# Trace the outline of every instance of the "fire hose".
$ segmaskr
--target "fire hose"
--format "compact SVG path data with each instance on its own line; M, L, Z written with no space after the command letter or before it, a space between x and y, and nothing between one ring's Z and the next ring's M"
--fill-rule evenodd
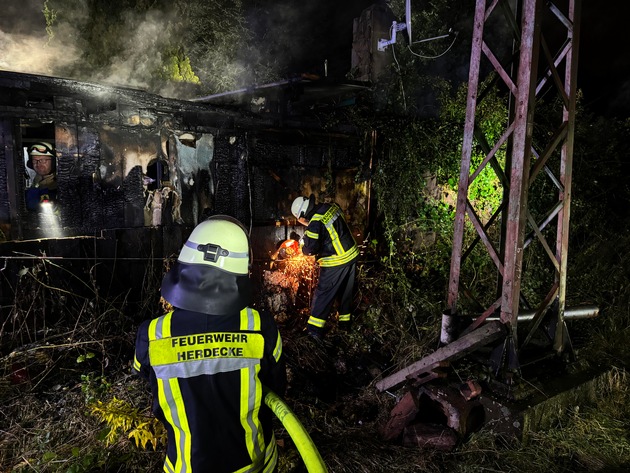
M266 389L264 400L265 404L269 407L285 428L296 446L309 473L328 473L327 468L320 454L307 431L293 412L279 396L272 391Z

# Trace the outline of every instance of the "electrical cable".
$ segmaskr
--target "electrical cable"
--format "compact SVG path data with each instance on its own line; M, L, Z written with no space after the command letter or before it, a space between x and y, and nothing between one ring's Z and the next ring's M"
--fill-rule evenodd
M408 45L408 50L414 55L421 58L426 59L436 59L441 57L447 53L453 46L457 38L458 34L459 33L455 31L453 40L451 43L445 51L438 55L432 56L426 56L415 52L411 49L411 45ZM427 41L428 40L423 40L413 43L414 44L415 44ZM434 38L432 39L436 39L438 38Z
M407 110L406 102L406 98L403 81L402 80L402 76L400 63L399 63L395 53L395 49L393 45L392 46L392 56L394 61L396 65L396 68L398 72L400 80L401 89L403 104L403 110ZM390 27L390 37L392 32L394 26Z

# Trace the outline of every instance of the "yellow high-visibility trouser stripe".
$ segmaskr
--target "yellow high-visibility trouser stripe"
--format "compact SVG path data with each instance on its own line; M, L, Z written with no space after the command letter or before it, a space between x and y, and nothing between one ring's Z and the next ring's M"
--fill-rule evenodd
M317 318L312 315L309 318L307 323L314 326L321 328L324 327L325 323L325 320Z
M278 333L276 344L274 348L273 355L274 359L278 362L282 353L282 347L283 349L282 343L282 339L280 335Z

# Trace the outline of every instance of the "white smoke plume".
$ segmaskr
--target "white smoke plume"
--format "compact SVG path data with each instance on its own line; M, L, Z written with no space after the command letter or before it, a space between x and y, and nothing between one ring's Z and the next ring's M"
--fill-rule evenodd
M61 67L65 67L73 63L76 57L76 48L72 45L68 45L63 49L50 47L47 35L10 34L0 29L0 69L18 72L31 73L46 75L55 75L55 71Z
M73 44L66 44L61 48L51 44L51 39L47 32L42 0L27 0L10 2L5 0L2 6L2 12L0 16L0 69L13 71L46 75L54 75L56 71L73 63L78 58L77 47Z
M87 79L100 83L144 89L149 86L151 76L155 71L157 65L161 64L163 47L170 41L171 31L169 17L150 11L140 17L129 15L125 17L124 30L128 35L127 47L110 66L104 69L91 72Z
M166 96L176 96L180 91L179 85L173 82L169 88L156 83L156 70L163 64L162 54L172 45L180 44L181 34L207 27L195 13L207 14L212 5L201 0L187 4L183 1L171 3L171 12L152 10L142 12L132 9L120 13L120 19L110 24L94 24L89 15L89 0L1 0L3 4L0 8L0 69L62 77L105 84L150 90ZM356 0L334 4L330 2L294 2L290 0L279 0L275 2L245 2L251 9L244 8L242 21L233 16L234 31L218 31L212 41L194 40L187 51L194 71L201 80L203 87L214 93L275 81L305 72L323 74L325 64L339 77L349 70L352 20L370 0ZM103 29L104 38L114 26L124 41L116 45L116 54L111 63L90 69L84 55L94 56L108 51L87 48L81 41L81 33L89 24L98 40L99 28ZM45 8L49 12L48 19L53 19L52 27L47 30ZM339 38L343 39L343 48L329 46ZM186 19L181 14L182 5L190 15ZM196 25L183 23L198 21ZM103 43L100 48L111 47ZM156 2L164 6L167 2ZM174 11L180 7L179 15Z
M162 53L165 46L169 43L175 22L172 16L163 12L151 11L141 13L125 12L121 29L126 37L124 50L118 51L112 63L97 69L86 68L81 56L86 50L80 42L79 30L87 19L87 0L77 0L72 3L72 8L63 9L64 17L58 16L55 20L52 30L47 30L46 19L43 9L49 6L54 9L54 3L41 0L25 0L18 9L18 2L8 6L3 5L0 17L0 69L18 72L55 76L110 85L145 89L149 89L152 84L151 80L162 63Z

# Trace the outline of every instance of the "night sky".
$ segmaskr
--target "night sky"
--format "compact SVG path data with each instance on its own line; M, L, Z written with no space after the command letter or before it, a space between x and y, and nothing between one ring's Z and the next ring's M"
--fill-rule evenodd
M262 26L282 44L287 46L280 51L291 56L289 74L307 72L323 75L324 61L328 61L329 76L342 79L350 68L353 19L359 16L362 10L375 2L368 0L305 0L299 3L292 0L279 0L275 2L262 2L275 9ZM583 0L579 60L578 87L583 90L586 105L597 112L613 114L623 119L630 115L630 37L628 33L630 16L630 1L622 0L594 1ZM47 50L41 46L45 34L40 0L25 0L21 2L2 1L2 14L0 18L0 68L26 72L45 73L41 66L69 55L69 51L47 51L51 56L50 60L33 54ZM455 71L464 81L467 76L467 52L462 49L459 55L444 56L436 66L444 70L447 77ZM422 8L430 2L412 0L412 8ZM473 5L473 0L458 0L464 4ZM38 41L29 42L29 37L38 37Z
M598 112L612 113L622 118L630 117L630 2L623 0L598 1L586 0L583 4L580 41L580 59L578 65L578 86L584 90L586 104Z
M630 117L630 0L610 0L606 1L582 0L582 16L578 68L578 86L584 93L584 100L587 106L598 113L613 114L621 118ZM343 75L350 68L350 55L352 40L352 20L360 15L362 10L374 2L366 0L352 0L338 1L322 0L316 17L303 18L293 25L284 27L310 31L308 37L314 38L309 53L295 61L295 68L300 71L321 73L324 59L328 59L331 72ZM468 69L468 57L464 58L464 65L448 64L449 56L440 59L443 69L450 75L454 70ZM412 8L420 8L428 3L417 0L412 0ZM314 25L309 25L310 19ZM463 71L464 77L468 73Z

